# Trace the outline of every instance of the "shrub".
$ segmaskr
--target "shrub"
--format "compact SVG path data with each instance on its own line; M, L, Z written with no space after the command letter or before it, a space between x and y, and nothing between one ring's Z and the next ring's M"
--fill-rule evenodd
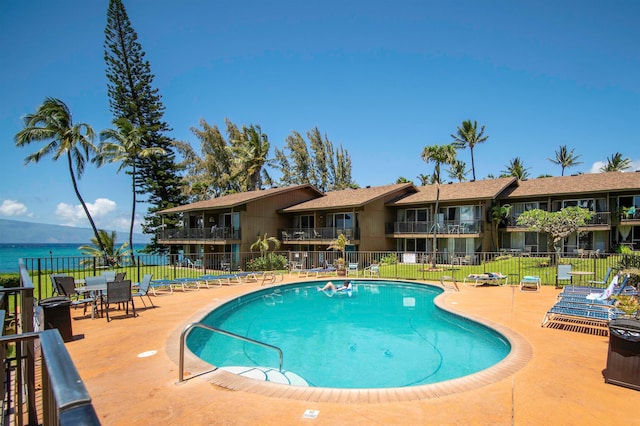
M20 286L20 282L19 275L17 274L6 274L4 275L0 275L0 286L4 287L5 288L13 288L18 287Z
M271 253L269 253L264 256L253 259L250 259L247 263L247 270L254 272L259 271L276 270L280 270L284 269L287 262L287 258L282 255Z
M389 253L380 259L380 263L383 263L387 265L393 265L398 263L396 254L394 253Z

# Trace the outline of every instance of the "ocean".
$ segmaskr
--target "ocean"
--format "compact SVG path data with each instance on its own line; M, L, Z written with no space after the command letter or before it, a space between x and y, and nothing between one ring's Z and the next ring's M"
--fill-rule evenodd
M74 257L83 256L82 252L77 248L87 243L77 243L55 244L41 243L43 244L0 244L0 273L18 273L18 258L42 258L47 259L63 257ZM134 244L134 253L138 254L139 251L145 249L145 244Z

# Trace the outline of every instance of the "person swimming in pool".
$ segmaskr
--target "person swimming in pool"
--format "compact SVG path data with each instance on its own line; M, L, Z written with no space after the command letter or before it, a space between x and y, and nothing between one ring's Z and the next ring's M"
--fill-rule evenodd
M331 281L327 282L323 288L318 287L316 291L322 291L330 297L337 292L347 292L350 297L353 288L352 284L350 280L345 280L342 286L338 287Z

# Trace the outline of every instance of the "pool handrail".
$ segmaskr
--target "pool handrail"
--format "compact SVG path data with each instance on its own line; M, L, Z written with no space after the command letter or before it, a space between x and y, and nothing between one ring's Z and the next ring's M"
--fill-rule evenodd
M181 333L180 338L179 374L179 383L184 382L184 353L186 338L187 334L196 327L215 332L234 338L250 343L257 344L257 345L273 349L277 351L279 355L279 372L282 373L283 357L283 352L279 347L243 336L198 322L199 323L189 323Z

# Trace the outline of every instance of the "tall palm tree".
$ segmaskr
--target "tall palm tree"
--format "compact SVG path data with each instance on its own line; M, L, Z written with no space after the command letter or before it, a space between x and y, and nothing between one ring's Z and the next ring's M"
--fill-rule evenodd
M477 130L477 121L466 120L462 122L462 125L458 127L456 135L452 134L451 136L454 140L453 144L456 149L463 149L469 147L471 155L472 177L472 181L476 181L474 155L474 148L477 144L485 142L489 136L484 136L485 127L483 124L479 132Z
M79 191L76 178L80 179L84 171L85 163L89 158L90 154L97 150L93 142L95 133L91 126L85 123L73 124L72 115L67 105L60 100L52 97L47 97L34 114L28 114L23 118L24 129L18 132L15 137L16 146L22 147L33 142L46 142L45 146L25 158L25 164L32 163L38 163L44 156L51 155L55 162L62 156L66 156L70 175L75 193L83 208L93 230L98 247L105 253L105 247L101 240L100 235L86 204Z
M145 133L140 127L134 126L127 118L120 118L114 121L116 129L109 129L103 130L100 134L101 142L99 146L98 153L92 160L101 166L108 162L114 163L119 162L118 172L124 168L130 168L129 174L132 176L132 205L129 235L129 245L133 248L133 232L135 219L136 203L136 188L137 172L136 165L138 159L152 156L165 154L165 150L158 147L152 147L144 148L144 137ZM133 260L133 252L131 254Z
M555 164L560 165L562 170L561 176L564 176L564 170L569 167L573 167L583 163L576 160L582 156L580 155L574 155L574 149L568 150L566 145L560 146L558 151L555 151L555 159L547 158L547 159Z
M467 180L466 176L468 172L466 168L466 163L459 160L455 160L451 165L448 171L449 178L456 179L460 182L466 181Z
M529 176L529 171L528 173L529 168L525 168L523 163L520 157L516 157L510 161L510 162L507 166L507 170L502 171L502 176L507 177L515 177L520 180L526 180Z
M602 172L610 172L623 171L631 168L631 160L628 158L623 158L621 153L617 152L607 159L607 164L599 169Z
M262 133L260 126L254 125L247 127L243 127L242 132L238 135L232 135L231 145L230 149L235 156L235 168L232 177L238 179L241 191L256 190L261 188L263 175L265 172L264 167L268 162L268 154L270 147L267 134Z
M98 240L95 237L90 240L93 245L84 245L77 248L85 255L104 259L105 263L104 266L120 266L120 263L124 257L131 255L132 250L126 242L116 249L117 234L115 230L109 232L101 229L99 230L100 240L106 249L99 248ZM92 259L82 260L81 264L86 264L90 265L94 262Z
M426 163L433 162L435 163L434 170L433 181L436 186L436 201L434 209L434 224L436 223L436 216L438 211L440 190L439 186L440 182L440 164L446 164L451 165L456 159L456 152L455 147L451 144L447 145L435 145L424 147L422 154L422 158ZM437 227L434 225L433 239L433 245L432 268L436 268L437 236Z

